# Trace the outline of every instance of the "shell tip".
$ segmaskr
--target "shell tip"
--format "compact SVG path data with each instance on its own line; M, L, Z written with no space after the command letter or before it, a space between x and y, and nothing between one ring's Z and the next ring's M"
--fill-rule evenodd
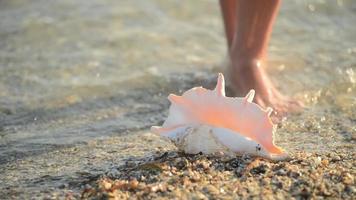
M271 107L267 107L266 112L269 117L272 113L273 111L273 109Z
M245 97L245 100L248 102L252 103L253 100L255 95L255 90L253 89L251 89Z
M172 103L181 103L182 99L180 98L182 97L174 94L171 94L168 96L168 100Z
M225 96L225 82L224 77L222 73L219 73L218 76L217 84L215 90L219 96Z

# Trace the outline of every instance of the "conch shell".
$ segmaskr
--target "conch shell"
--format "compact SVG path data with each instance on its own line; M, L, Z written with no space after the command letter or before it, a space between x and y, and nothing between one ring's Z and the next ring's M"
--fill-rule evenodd
M263 109L258 105L252 102L254 97L255 91L251 90L245 97L241 98L225 97L225 81L221 72L218 76L217 86L214 90L210 90L200 87L193 88L187 91L181 96L170 94L168 97L171 103L169 114L162 127L152 126L151 131L164 137L168 137L178 148L186 153L193 154L201 153L206 154L224 153L245 154L264 157L274 160L283 160L289 156L281 148L276 146L273 141L274 126L269 116L272 112L272 108Z

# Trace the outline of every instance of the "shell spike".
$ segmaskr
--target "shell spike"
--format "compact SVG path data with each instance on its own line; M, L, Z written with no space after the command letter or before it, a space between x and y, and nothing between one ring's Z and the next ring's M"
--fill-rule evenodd
M266 112L269 117L272 113L273 111L273 109L271 107L267 107Z
M216 93L220 96L225 96L225 82L224 77L222 73L219 73L218 76L217 84L215 89Z
M168 98L171 103L175 103L179 104L183 103L184 99L180 96L174 94L170 94L168 97Z
M246 102L248 102L252 103L253 100L255 95L255 90L251 89L245 97L246 98L244 98Z

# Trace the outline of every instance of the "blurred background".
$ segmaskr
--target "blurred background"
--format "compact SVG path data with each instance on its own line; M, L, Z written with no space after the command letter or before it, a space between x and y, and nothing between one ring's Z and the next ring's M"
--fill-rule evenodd
M6 166L18 159L38 158L49 152L79 145L86 145L89 141L148 130L149 126L161 123L166 115L169 104L165 97L170 93L179 93L191 87L201 85L210 88L215 84L216 72L224 69L226 54L226 44L218 0L189 1L185 0L79 0L75 1L69 0L0 0L0 165ZM308 107L303 114L289 117L278 131L284 133L279 139L286 149L311 149L315 150L334 149L354 144L355 138L356 108L355 104L356 58L356 2L351 0L289 0L283 2L274 29L269 49L269 73L282 92L302 100ZM60 158L52 157L54 163Z

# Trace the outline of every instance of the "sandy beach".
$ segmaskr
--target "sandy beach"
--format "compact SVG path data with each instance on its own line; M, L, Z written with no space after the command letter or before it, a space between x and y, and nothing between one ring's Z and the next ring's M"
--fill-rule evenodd
M198 155L186 155L178 151L175 145L149 132L151 125L161 125L168 113L169 103L167 97L169 93L180 94L190 88L200 86L210 89L214 87L217 73L225 70L226 47L218 2L213 0L199 1L124 0L120 1L79 0L45 1L3 0L0 4L0 199L221 199L354 199L356 195L355 177L356 103L356 3L352 1L284 1L275 26L269 48L268 72L282 92L303 102L306 106L303 112L287 116L277 126L276 143L290 153L290 160L277 162L246 156L237 156L233 158Z

